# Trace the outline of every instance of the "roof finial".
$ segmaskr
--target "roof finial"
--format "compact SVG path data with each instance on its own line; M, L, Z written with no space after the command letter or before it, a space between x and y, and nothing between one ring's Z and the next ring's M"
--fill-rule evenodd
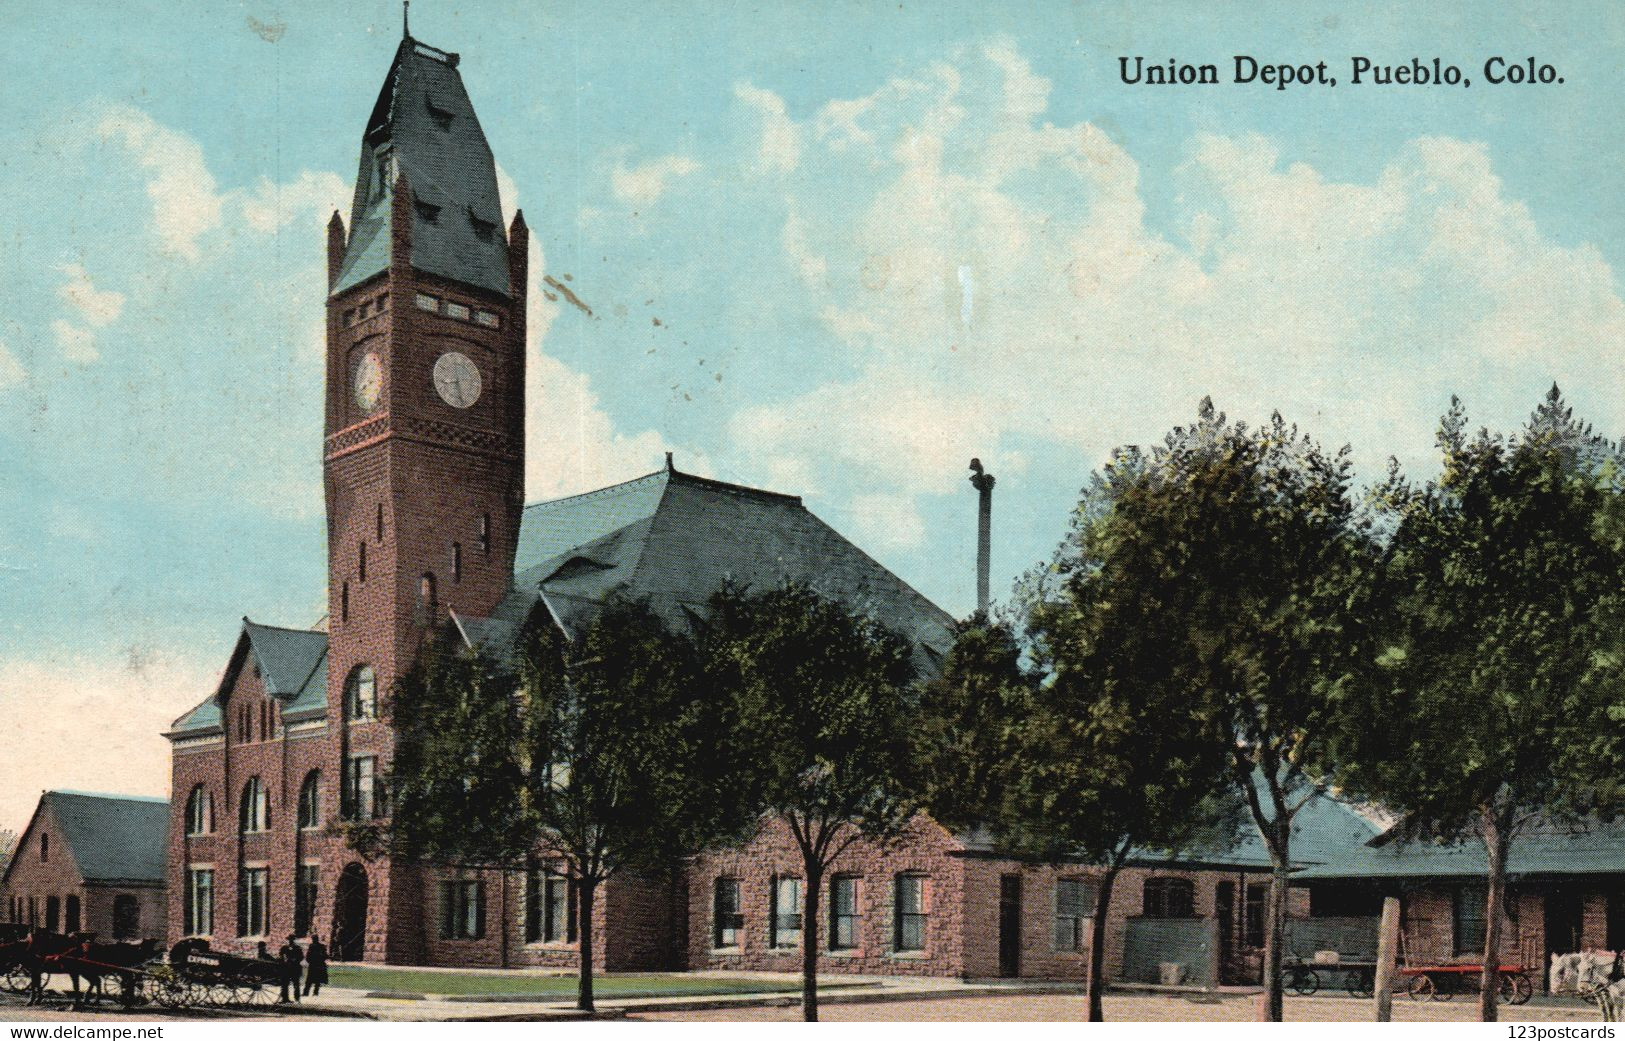
M411 39L409 27L409 16L410 0L403 0L403 39L407 40Z
M673 459L673 452L667 451L665 454L665 458L666 470L672 473L675 469Z

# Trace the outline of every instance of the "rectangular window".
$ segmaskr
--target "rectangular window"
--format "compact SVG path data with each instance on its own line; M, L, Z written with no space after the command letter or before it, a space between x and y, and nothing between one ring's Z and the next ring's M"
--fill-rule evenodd
M743 920L740 910L740 893L738 879L718 878L714 883L713 906L713 946L717 948L729 948L739 946Z
M446 313L451 317L464 320L470 319L470 309L465 305L450 301L446 301Z
M318 897L320 866L315 864L307 864L298 866L296 878L294 924L294 935L303 936L309 935Z
M927 910L926 905L926 878L916 875L901 875L896 878L895 907L895 951L923 951L925 946Z
M268 907L268 868L246 868L241 871L238 898L238 935L243 937L268 935L267 911Z
M830 935L829 946L831 950L848 950L857 948L860 934L859 927L858 879L853 876L836 876L832 879L830 891Z
M769 947L787 947L799 944L802 929L801 879L790 877L776 877L772 884L769 929Z
M1243 938L1245 946L1260 949L1265 946L1265 924L1269 885L1265 883L1254 883L1247 886L1245 898L1244 915L1244 934Z
M490 516L487 512L481 516L478 528L477 544L479 551L483 554L489 554L491 547L491 539Z
M415 304L421 310L432 312L438 312L440 301L436 297L418 292L415 296Z
M484 935L484 883L477 880L453 880L440 882L441 909L441 938L446 939L481 939Z
M1094 906L1095 895L1093 887L1081 879L1063 878L1057 880L1054 931L1054 943L1056 951L1083 951L1087 926Z
M462 549L460 543L452 542L451 559L452 577L453 583L460 583L462 576Z
M375 797L375 776L376 758L372 756L353 756L346 760L344 767L343 809L346 819L365 819L380 816L380 800Z
M1487 893L1484 885L1460 885L1454 890L1453 909L1454 945L1456 954L1483 954L1486 938L1486 909Z
M490 328L500 328L500 320L499 316L489 311L481 310L476 313L476 322L481 325Z
M525 938L527 943L544 943L575 942L577 936L575 893L567 875L557 870L534 868L528 872L526 880L526 911Z

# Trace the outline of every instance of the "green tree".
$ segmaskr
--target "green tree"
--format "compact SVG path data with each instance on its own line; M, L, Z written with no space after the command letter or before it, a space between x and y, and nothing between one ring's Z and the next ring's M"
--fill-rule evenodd
M1106 801L1124 796L1111 787L1114 770L1137 768L1132 745L1112 731L1130 725L1173 741L1177 765L1163 780L1175 785L1167 801L1182 802L1219 756L1234 798L1244 801L1271 859L1272 871L1266 914L1264 973L1270 1019L1279 1020L1283 1011L1280 972L1293 817L1319 789L1315 770L1337 691L1361 651L1360 576L1371 560L1368 533L1351 500L1348 449L1329 454L1278 416L1261 428L1230 422L1204 399L1195 425L1176 428L1152 451L1119 453L1102 494L1085 500L1065 581L1079 601L1038 644L1058 664L1084 647L1069 713L1085 713L1074 739L1121 751L1126 760L1098 781L1079 778L1080 791ZM1143 644L1131 630L1135 623L1154 627ZM1136 699L1146 699L1152 715L1137 716ZM1108 659L1120 648L1132 657L1120 665ZM1173 733L1155 734L1158 714Z
M1619 450L1576 421L1555 388L1515 437L1465 433L1467 417L1458 401L1443 418L1437 442L1444 460L1439 479L1412 485L1394 467L1378 494L1389 536L1382 585L1381 646L1359 683L1345 689L1347 723L1337 749L1342 781L1402 813L1405 830L1413 835L1482 842L1487 856L1486 938L1479 1010L1484 1021L1495 1021L1508 855L1521 832L1614 809L1616 759L1606 739L1619 731L1606 714L1620 692L1619 610L1625 570L1615 518L1620 502Z
M817 958L822 939L818 925L824 877L835 860L860 838L886 843L900 836L912 816L909 731L917 698L910 647L903 638L872 620L797 584L757 594L726 586L712 598L698 637L706 685L720 709L716 730L727 735L728 756L715 758L719 773L708 783L734 792L735 806L758 820L778 820L789 830L801 855L805 889L802 909L803 1017L810 1022L818 1018Z
M1030 577L1023 596L1030 662L1042 680L1025 728L1023 753L1015 757L1002 820L1005 845L1050 859L1080 857L1103 868L1093 909L1088 984L1089 1020L1102 1021L1106 923L1116 878L1131 858L1203 846L1222 849L1235 839L1240 803L1225 796L1229 755L1206 717L1191 710L1191 692L1209 679L1202 656L1168 653L1185 635L1181 622L1199 614L1208 591L1168 564L1165 470L1138 450L1123 448L1091 482L1050 567Z
M392 774L393 815L373 839L397 854L445 863L514 869L533 866L539 853L564 859L576 888L580 963L578 1007L593 1009L593 917L599 886L621 871L661 874L712 836L722 816L701 780L701 764L711 759L691 640L669 629L646 603L612 600L573 642L566 639L543 609L532 614L511 662L495 663L483 656L442 650L426 654L397 686L389 708L399 736Z

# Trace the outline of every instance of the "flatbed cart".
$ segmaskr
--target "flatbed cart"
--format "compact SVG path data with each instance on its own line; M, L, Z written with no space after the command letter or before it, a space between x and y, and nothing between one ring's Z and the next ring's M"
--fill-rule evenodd
M1476 994L1484 968L1483 963L1422 962L1414 965L1408 956L1410 945L1405 942L1402 934L1402 948L1407 954L1405 962L1398 970L1402 977L1408 978L1407 991L1413 1000L1447 1001L1456 994ZM1514 964L1497 965L1499 996L1505 1004L1521 1005L1529 1001L1534 991L1534 980L1541 970L1537 946L1530 936L1521 940L1519 960Z
M1340 960L1335 962L1317 961L1298 958L1283 960L1282 977L1283 987L1300 996L1312 995L1324 987L1329 988L1340 981L1345 991L1351 996L1358 998L1370 997L1374 992L1377 962L1373 960Z

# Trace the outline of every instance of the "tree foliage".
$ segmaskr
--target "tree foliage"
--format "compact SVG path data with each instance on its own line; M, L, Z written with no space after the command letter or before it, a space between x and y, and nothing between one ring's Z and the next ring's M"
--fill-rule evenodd
M372 840L399 855L458 865L532 868L540 856L565 860L578 894L582 1008L592 1008L593 912L597 887L620 871L665 872L715 834L724 815L705 781L714 759L691 639L668 628L646 603L611 599L574 641L566 638L543 609L533 612L510 662L443 648L428 651L396 686L389 710L399 736L391 778L394 811Z
M1495 952L1503 923L1505 865L1517 836L1533 827L1560 826L1618 806L1617 764L1607 706L1619 700L1623 664L1618 635L1625 570L1617 524L1621 475L1619 451L1574 418L1555 387L1521 432L1508 438L1482 430L1468 437L1464 409L1454 401L1437 435L1444 465L1439 478L1418 486L1393 469L1377 494L1390 535L1381 579L1380 648L1359 683L1345 689L1345 719L1337 754L1342 781L1400 811L1413 835L1483 841L1488 859L1487 936L1481 1014L1495 1019Z
M910 645L879 623L803 586L791 584L758 594L727 585L712 598L697 637L705 684L720 708L719 731L728 737L720 775L713 782L731 790L737 806L782 823L792 835L803 860L803 1014L808 1021L817 1019L816 960L820 945L817 927L823 880L831 864L859 838L887 842L901 835L913 814L909 732L916 700Z

